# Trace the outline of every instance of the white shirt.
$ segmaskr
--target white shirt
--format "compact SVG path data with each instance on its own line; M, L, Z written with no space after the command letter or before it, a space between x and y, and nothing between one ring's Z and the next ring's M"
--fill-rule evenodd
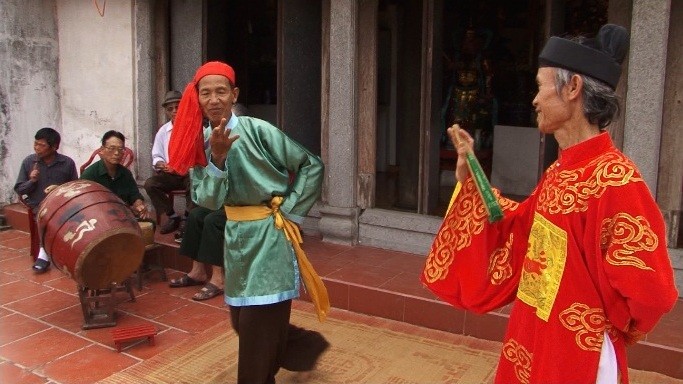
M154 166L157 162L162 161L168 164L168 151L172 128L173 126L171 120L165 124L161 126L155 136L154 142L152 150L152 165Z

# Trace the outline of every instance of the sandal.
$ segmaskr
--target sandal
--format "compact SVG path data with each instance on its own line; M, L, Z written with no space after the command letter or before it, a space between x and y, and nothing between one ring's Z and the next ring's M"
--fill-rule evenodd
M200 285L204 284L204 281L202 281L196 280L190 277L186 274L177 279L174 279L169 282L169 287L174 288L194 286Z
M201 301L210 299L219 295L223 294L224 290L209 282L204 285L204 287L191 298L196 301Z
M36 259L34 264L32 267L33 271L37 274L41 274L47 272L48 269L50 265L50 261L38 258L39 259Z

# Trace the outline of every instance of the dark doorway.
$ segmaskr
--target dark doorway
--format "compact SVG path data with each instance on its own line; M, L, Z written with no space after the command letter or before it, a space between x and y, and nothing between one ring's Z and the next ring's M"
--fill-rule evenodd
M206 61L219 60L228 63L236 70L236 84L240 89L239 102L247 106L249 115L263 119L275 124L277 123L277 0L254 0L250 1L226 0L207 0L206 5L207 26L205 39L206 43Z
M322 6L319 0L290 0L283 2L272 0L239 1L235 0L206 0L206 60L219 60L227 62L235 68L237 85L240 89L239 101L247 107L249 115L268 121L284 131L315 154L320 154L321 116L321 42Z

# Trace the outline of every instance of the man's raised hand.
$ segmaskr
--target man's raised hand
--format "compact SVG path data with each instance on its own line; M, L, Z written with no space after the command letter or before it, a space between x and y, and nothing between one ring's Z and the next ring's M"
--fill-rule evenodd
M214 164L222 170L228 152L234 141L238 139L239 135L230 136L231 129L226 129L227 119L223 118L218 126L213 129L209 141L211 152L211 159Z

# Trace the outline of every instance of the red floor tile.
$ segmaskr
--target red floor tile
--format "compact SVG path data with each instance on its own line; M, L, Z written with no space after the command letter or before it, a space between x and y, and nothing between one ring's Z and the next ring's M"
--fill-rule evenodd
M77 295L78 293L77 283L72 279L65 275L61 274L43 283L44 286L51 287L62 292L69 294Z
M29 240L28 242L25 236L18 236L18 237L14 237L0 242L0 245L13 249L17 250L26 249L30 248ZM28 254L27 257L28 259Z
M473 337L482 339L498 341L503 339L508 323L508 316L488 315L480 315L469 312L465 313L465 321L464 334Z
M133 314L151 319L155 319L163 315L176 310L188 304L186 300L160 292L154 291L149 291L137 296L135 303L129 302L121 303L119 306L120 309Z
M419 277L417 273L413 272L408 273L404 272L399 272L398 274L383 284L378 287L381 289L388 290L393 292L397 292L403 294L426 298L432 298L433 294L427 289L423 287L421 283L419 283Z
M4 384L38 384L47 383L48 379L38 376L30 371L17 366L10 362L5 361L5 362L0 363L0 381Z
M341 259L352 265L373 266L377 266L386 261L386 259L392 256L384 251L372 248L364 248L351 248L342 253L337 256L338 259Z
M406 303L404 315L405 321L409 323L438 330L462 334L464 330L465 312L457 309L449 305L437 300L430 301L412 298L406 298Z
M52 280L58 279L67 276L60 271L52 263L47 272L39 274L35 273L32 268L33 262L27 259L23 262L22 266L25 266L25 268L21 268L13 273L18 276L27 280L32 281L43 284L48 282Z
M0 318L14 314L14 312L8 310L2 307L0 307ZM2 289L1 286L0 289Z
M323 259L319 258L315 260L310 260L315 270L320 277L325 277L330 275L338 271L342 268L350 264L342 259L331 259L327 258Z
M206 305L186 305L175 310L156 319L157 321L190 333L198 333L221 321L228 319L229 315L227 309L223 310Z
M304 237L304 242L302 247L307 254L308 255L325 255L329 257L334 257L348 250L349 247L341 245L321 242L323 241L316 237Z
M14 342L4 345L0 347L0 356L30 369L36 368L67 354L85 347L91 343L64 331L52 328L32 335Z
M405 297L388 292L369 289L366 287L351 285L349 287L349 310L355 312L386 318L399 321L403 321L404 313Z
M84 320L80 302L77 302L77 304L54 313L50 315L46 316L41 319L47 323L75 334L81 331Z
M683 349L683 299L679 299L672 311L664 315L653 331L648 334L646 340L647 342L665 345L675 348Z
M20 278L12 274L4 273L5 272L0 272L0 286L7 283L14 282L20 280Z
M80 350L55 360L45 365L41 370L45 375L58 382L73 384L88 384L96 382L139 362L139 360L97 345L92 345Z
M325 280L325 284L328 291L330 302L333 307L348 310L349 308L349 286L346 282L338 281Z
M6 247L0 246L0 260L6 260L15 258L19 258L26 257L26 259L30 261L30 259L28 256L27 252L24 250L17 250Z
M29 234L25 232L14 230L8 230L6 231L1 231L0 234L0 245L1 245L6 241L17 238L24 238L27 242L30 238Z
M80 303L77 296L71 295L55 290L51 290L28 298L19 300L6 305L6 307L31 317L38 318L54 313Z
M9 284L4 284L0 290L0 304L5 304L40 294L51 289L41 286L41 285L23 280L7 283Z
M0 270L9 273L15 274L19 272L31 272L32 263L29 258L17 257L19 258L12 258L4 260L0 260Z
M380 267L367 266L363 266L355 264L351 264L340 269L326 276L327 278L369 287L378 287L384 284L395 276L387 276L386 271Z
M422 273L425 263L425 258L415 255L407 254L396 254L391 257L386 259L380 266L388 270L406 273L411 273L418 276Z
M9 343L45 330L51 327L50 326L21 314L13 314L0 318L0 344L1 346Z

